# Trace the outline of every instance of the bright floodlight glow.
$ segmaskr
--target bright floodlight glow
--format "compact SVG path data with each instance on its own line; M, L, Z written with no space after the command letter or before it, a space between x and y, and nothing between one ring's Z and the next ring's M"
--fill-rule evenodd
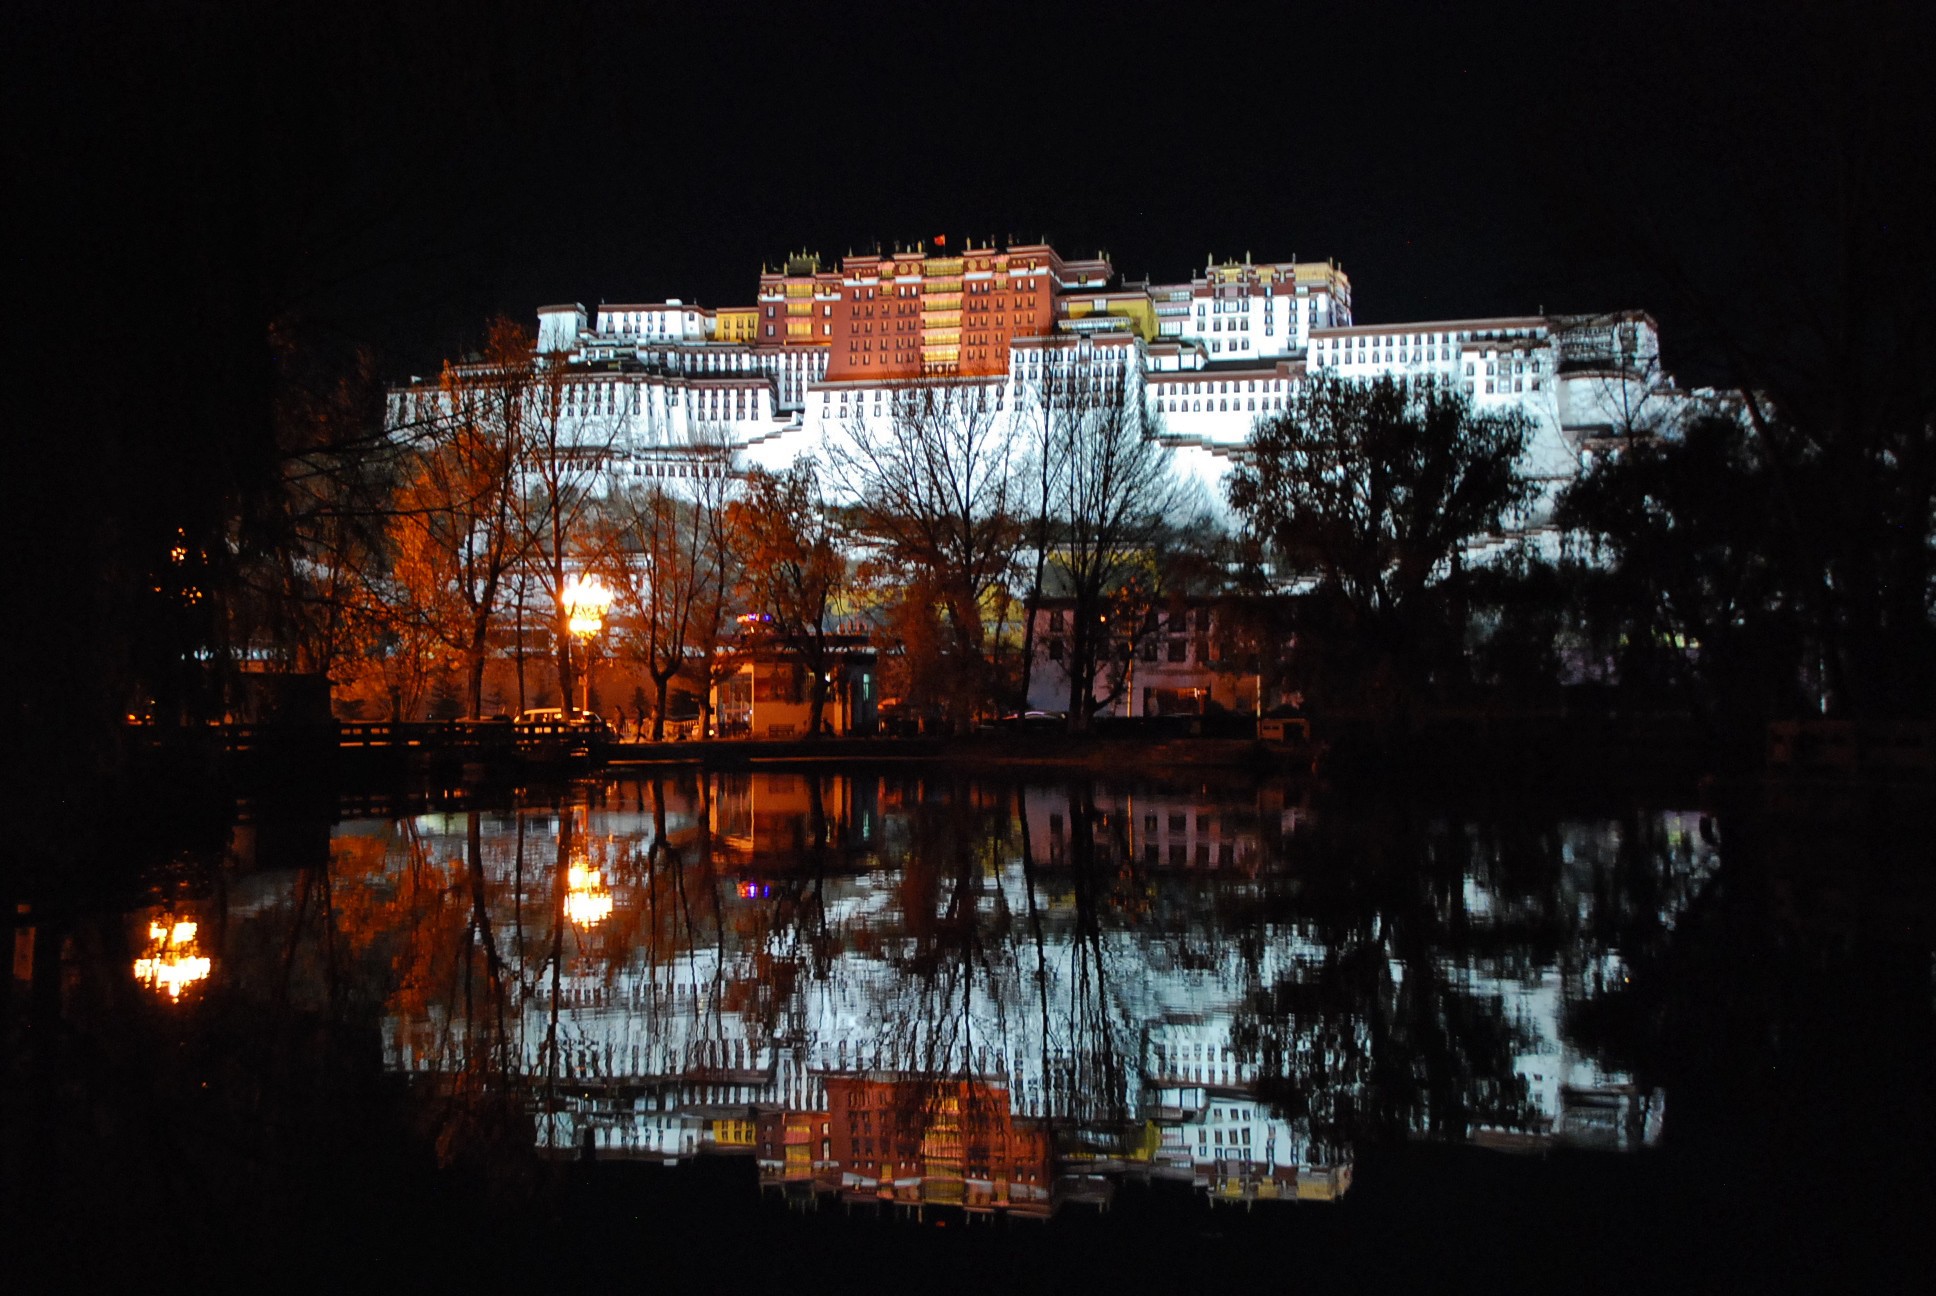
M598 633L607 612L614 601L615 595L596 575L587 574L573 577L562 590L562 598L569 617L569 629L575 635L587 638Z

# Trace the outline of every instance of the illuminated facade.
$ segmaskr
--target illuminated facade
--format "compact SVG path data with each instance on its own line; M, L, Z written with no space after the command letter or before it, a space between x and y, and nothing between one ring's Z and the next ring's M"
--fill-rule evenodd
M1053 373L1114 374L1148 409L1182 472L1204 483L1211 502L1258 420L1281 412L1309 374L1322 372L1350 379L1392 378L1416 386L1463 392L1482 410L1522 410L1534 427L1525 469L1553 494L1606 436L1649 427L1683 397L1661 368L1655 323L1639 311L1367 325L1353 319L1351 280L1334 262L1210 260L1186 282L1124 282L1106 257L1066 258L1048 244L983 245L970 242L956 249L928 246L848 255L835 267L804 251L760 273L753 305L712 309L683 302L545 307L539 311L538 350L561 370L575 437L615 481L691 475L724 450L742 464L778 468L827 449L857 427L883 425L909 390L946 386L992 416L1023 421L1039 415ZM436 384L415 379L392 392L390 418L401 427L437 406ZM1537 507L1521 525L1539 525Z

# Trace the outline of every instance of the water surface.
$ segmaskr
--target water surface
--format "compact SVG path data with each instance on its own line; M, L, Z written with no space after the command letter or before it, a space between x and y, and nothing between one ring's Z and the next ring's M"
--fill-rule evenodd
M1550 1182L1495 1183L1525 1153L1569 1158L1583 1200L1680 1182L1689 1160L1634 1172L1675 1147L1734 1179L1780 1162L1782 1142L1729 1124L1764 1104L1752 1087L1765 1041L1730 1038L1745 1017L1788 1030L1797 999L1763 1012L1797 975L1750 961L1790 939L1821 953L1810 918L1715 933L1740 917L1726 895L1733 826L1692 805L1589 812L1325 804L1284 783L1047 782L851 771L699 774L578 784L497 803L345 817L335 824L244 821L219 868L180 867L112 929L67 937L65 1015L84 1031L137 1015L149 1039L202 1050L234 1123L238 1060L206 1044L222 1037L274 1077L243 1104L300 1161L320 1139L344 1175L410 1148L424 1182L542 1202L562 1170L632 1165L666 1177L597 1195L598 1209L679 1193L770 1234L776 1204L907 1228L1068 1220L1164 1200L1170 1215L1241 1205L1307 1231L1385 1210L1409 1191L1504 1193L1489 1209L1536 1213ZM1910 913L1881 960L1926 978L1904 998L1921 1017L1895 1023L1912 1059L1929 1055L1928 927ZM1699 1233L1698 1201L1678 1200L1652 1244Z

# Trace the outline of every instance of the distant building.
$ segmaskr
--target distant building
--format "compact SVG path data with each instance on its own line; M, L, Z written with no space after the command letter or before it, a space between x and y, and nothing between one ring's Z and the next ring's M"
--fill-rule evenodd
M1234 713L1254 716L1258 710L1260 648L1229 618L1227 601L1178 599L1147 609L1134 625L1111 627L1099 652L1098 673L1089 690L1105 714L1130 717ZM1031 709L1061 711L1070 707L1073 651L1073 602L1065 598L1045 598L1036 609L1028 704ZM1289 649L1287 640L1270 645L1273 654Z
M798 738L812 734L812 670L799 647L774 638L755 636L742 640L738 670L714 686L715 715L720 735L766 738ZM854 632L828 635L829 662L821 719L824 733L836 736L868 735L875 731L879 701L879 673L876 653L865 634Z

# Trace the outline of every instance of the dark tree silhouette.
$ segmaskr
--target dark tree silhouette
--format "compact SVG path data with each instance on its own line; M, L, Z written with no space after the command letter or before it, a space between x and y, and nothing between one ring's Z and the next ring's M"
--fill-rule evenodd
M1457 625L1437 596L1456 583L1466 545L1499 532L1513 512L1531 501L1534 486L1517 470L1530 433L1524 416L1480 414L1461 396L1434 389L1415 392L1387 379L1365 384L1325 377L1309 379L1282 415L1259 424L1247 456L1229 480L1229 500L1248 526L1276 549L1285 576L1312 578L1342 606L1347 628L1402 689L1448 647Z

